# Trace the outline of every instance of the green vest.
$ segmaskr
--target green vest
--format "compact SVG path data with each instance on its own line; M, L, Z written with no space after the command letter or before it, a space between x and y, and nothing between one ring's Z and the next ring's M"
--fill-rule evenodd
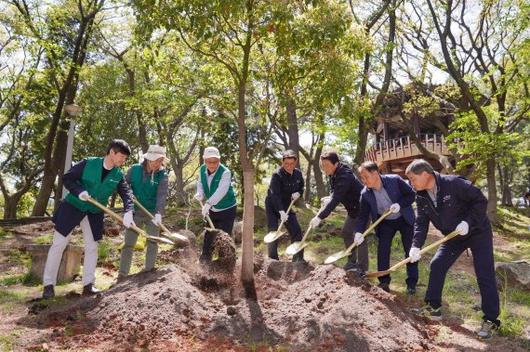
M229 169L222 164L220 164L211 182L210 187L208 187L207 178L207 170L206 165L203 164L200 169L200 174L202 187L207 199L208 199L214 194L218 187L222 176L225 171ZM236 205L236 200L235 193L233 189L232 185L230 185L228 190L224 197L217 204L213 205L216 209L220 210L227 209Z
M100 203L105 206L108 204L108 199L116 189L119 183L123 178L123 174L119 168L115 167L109 171L109 172L102 181L101 179L103 167L103 158L99 157L95 157L93 158L87 158L80 181L78 181L89 194L93 198ZM81 200L76 196L70 193L65 198L66 201L82 212L101 213L101 210L87 202Z
M143 178L144 168L142 164L136 164L131 167L130 176L130 184L133 191L134 195L139 202L143 206L153 214L155 213L156 209L158 187L160 182L165 175L165 170L160 170L155 172L152 178L149 175L144 182Z

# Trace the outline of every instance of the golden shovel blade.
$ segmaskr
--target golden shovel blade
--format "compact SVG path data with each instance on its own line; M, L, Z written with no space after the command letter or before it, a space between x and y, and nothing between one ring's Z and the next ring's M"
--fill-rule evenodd
M275 241L285 234L287 233L285 232L271 231L273 232L269 232L264 238L264 242L267 243L271 243Z
M178 233L172 232L163 232L160 234L172 240L173 242L184 243L187 245L189 245L189 239L186 237Z
M323 262L326 264L331 264L351 254L347 251L346 250L342 250L342 251L335 253L327 257L325 261Z
M308 246L308 243L306 242L297 241L288 246L285 253L288 256L292 256L299 252L303 249Z
M173 245L174 243L173 241L167 238L154 236L149 236L145 238L156 242L169 244Z

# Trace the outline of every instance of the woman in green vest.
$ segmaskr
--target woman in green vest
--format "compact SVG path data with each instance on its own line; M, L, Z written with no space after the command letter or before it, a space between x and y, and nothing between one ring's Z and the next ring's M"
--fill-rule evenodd
M162 222L162 217L165 212L165 208L168 189L168 178L164 166L166 159L166 148L158 145L150 145L147 152L144 155L144 161L140 164L133 165L128 171L126 176L126 180L131 187L134 195L139 203L156 217L151 220L149 216L135 206L134 219L135 224L146 231L150 236L159 236L159 226ZM119 273L118 279L125 277L129 274L133 254L133 250L139 234L127 228L125 235L124 244L121 254ZM158 248L157 242L147 240L147 244L145 260L145 271L154 270Z
M206 200L201 210L203 217L209 215L216 229L219 229L231 235L234 222L236 215L236 200L235 193L232 186L232 173L226 166L220 163L220 154L218 149L214 147L208 147L204 149L203 157L204 163L200 168L200 173L197 185L197 191L195 198L200 201ZM207 231L205 234L202 253L200 259L201 262L210 262L212 259L213 245L215 239L216 233Z
M106 206L110 196L117 190L124 203L124 213L123 222L124 226L129 227L133 224L133 207L132 194L120 168L125 162L131 152L127 143L122 140L116 139L111 141L107 149L107 155L103 158L99 157L87 158L74 165L62 178L64 186L69 192L54 214L53 219L55 226L54 238L48 253L43 276L43 298L50 298L55 296L54 287L56 285L57 275L63 253L72 236L72 230L79 224L84 237L83 294L88 295L100 292L94 287L98 250L98 241L102 239L104 213L100 210L85 201L91 197Z

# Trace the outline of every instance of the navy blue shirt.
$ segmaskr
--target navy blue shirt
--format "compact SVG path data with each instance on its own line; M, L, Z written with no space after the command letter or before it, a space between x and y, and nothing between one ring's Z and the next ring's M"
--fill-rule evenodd
M301 171L295 168L292 174L289 174L282 166L273 173L268 190L266 202L272 205L272 209L277 212L282 210L286 211L291 201L292 194L298 192L302 196L304 189L304 180Z
M329 177L331 190L331 200L328 204L317 216L321 219L326 219L339 203L342 203L350 217L355 218L359 211L359 204L360 194L363 186L349 167L341 163L340 162L334 174Z
M436 207L426 191L418 191L416 194L417 212L417 216L414 228L413 246L419 248L424 244L430 221L440 231L445 235L453 231L461 221L466 221L469 226L469 230L468 235L459 237L466 238L469 236L491 231L491 226L486 213L488 200L479 189L471 184L471 182L461 177L454 175L443 175L435 173L437 191L436 196Z

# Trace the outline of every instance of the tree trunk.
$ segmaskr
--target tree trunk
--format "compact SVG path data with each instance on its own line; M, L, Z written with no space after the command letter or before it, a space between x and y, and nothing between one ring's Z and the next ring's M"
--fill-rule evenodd
M286 108L287 116L287 125L288 129L289 143L288 147L296 153L298 161L298 167L299 165L299 147L300 149L299 140L299 133L297 117L296 112L296 103L289 93L287 100Z
M318 156L318 159L316 158L312 161L311 166L312 166L315 178L315 185L317 193L318 198L320 199L328 195L324 181L323 175L321 170L320 169L319 160L320 156Z
M175 175L175 187L177 195L176 204L177 206L181 206L186 204L186 196L184 180L183 171L183 165L177 163L172 161L171 163L172 165L173 171Z
M491 222L495 223L497 220L497 203L496 184L495 167L496 163L494 159L488 159L486 164L487 166L487 180L488 196L487 215Z
M17 217L17 206L19 202L22 195L23 194L21 194L17 196L16 195L6 197L5 193L4 195L4 212L3 219L7 220L8 219L16 219Z
M311 196L311 165L308 161L307 171L306 169L305 187L304 198L306 202L310 202Z
M63 175L59 171L64 169L64 160L65 156L57 153L66 153L67 128L63 131L58 131L57 127L60 125L65 104L74 102L78 84L78 77L79 71L85 60L88 43L91 37L93 24L96 13L100 10L103 5L104 1L101 1L92 12L82 17L76 39L75 47L71 59L71 64L66 78L63 85L60 90L57 104L54 112L51 126L47 138L47 143L45 152L44 173L40 190L38 194L33 208L32 215L39 216L44 214L58 174ZM56 165L63 159L63 165ZM55 203L58 203L59 199L55 199Z

